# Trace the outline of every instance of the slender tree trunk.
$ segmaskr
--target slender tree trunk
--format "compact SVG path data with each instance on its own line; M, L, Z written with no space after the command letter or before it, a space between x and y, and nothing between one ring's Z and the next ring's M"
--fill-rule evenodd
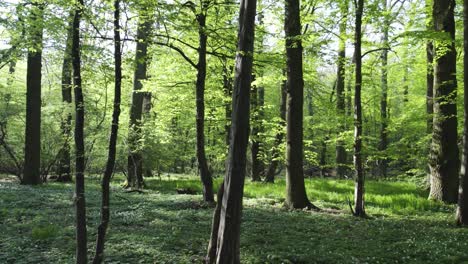
M205 134L204 130L205 124L205 92L206 72L207 64L206 60L207 46L206 21L206 10L205 8L206 2L202 1L202 13L197 14L197 18L199 34L199 40L197 72L196 91L196 127L197 151L198 169L199 167L201 181L203 185L203 199L207 202L214 202L213 187L213 182L211 173L209 168L205 150Z
M72 59L74 86L75 106L76 115L75 118L75 129L74 133L75 143L75 156L76 154L75 169L75 197L76 219L76 240L77 244L76 251L76 264L87 264L87 239L86 216L85 189L85 180L84 176L85 162L84 131L84 102L82 89L81 68L80 41L80 22L82 13L84 6L83 0L78 0L73 21L72 52Z
M457 143L457 108L456 104L457 94L456 63L455 34L455 23L454 16L455 0L434 0L433 5L433 20L435 32L445 32L449 40L434 41L435 54L434 69L434 109L433 134L430 155L431 186L429 198L439 200L449 203L456 203L458 199L459 173L460 164L459 155L459 151Z
M354 202L355 200L354 214L361 217L365 216L364 197L364 175L362 159L362 113L361 98L362 76L362 59L361 48L362 30L361 32L362 24L362 20L364 4L364 0L357 0L356 13L355 46L355 96L354 105L355 113L354 120L355 124L354 139L354 164L356 176L355 177L355 187Z
M256 9L256 0L242 0L240 8L238 43L238 50L236 60L236 71L234 84L232 122L230 146L228 160L228 168L222 188L224 188L221 204L222 208L219 217L219 223L214 218L213 227L219 226L216 240L212 239L210 242L210 247L216 247L216 257L212 258L212 254L208 254L206 263L231 264L236 264L240 263L240 231L242 208L243 189L244 185L246 169L246 154L248 143L249 134L250 94L253 61L254 33Z
M141 131L143 107L143 94L141 91L143 87L143 81L147 79L148 53L148 44L150 36L152 23L147 14L148 10L145 8L141 8L137 31L137 39L135 61L134 78L132 98L132 102L130 110L129 131L128 139L129 151L127 166L127 187L134 188L143 188L143 160L139 144L141 137Z
M58 176L57 181L64 182L71 182L72 180L71 174L70 147L71 132L72 114L67 106L66 111L66 116L62 119L61 124L62 133L63 141L63 145L60 151L59 156L57 172ZM73 23L73 12L70 15L70 23L67 36L66 45L62 67L62 100L64 104L68 106L72 104L72 39L73 33L72 29Z
M340 135L345 129L345 95L346 57L346 39L347 27L348 5L348 0L341 0L340 3L340 10L342 18L340 22L339 29L339 34L340 38L339 43L338 57L337 64L338 64L337 71L337 77L336 88L337 98L336 102L337 112L339 116L340 121L338 134ZM347 155L343 140L338 140L336 146L336 161L337 166L336 168L338 178L344 178L346 171Z
M29 28L30 39L29 39L31 47L28 51L27 66L27 82L26 105L25 148L25 157L22 184L34 185L41 183L40 171L41 153L41 99L42 63L43 29L43 13L44 5L33 2L31 6L30 17L30 30Z
M387 107L388 103L388 50L387 48L389 44L389 25L390 21L386 18L384 18L383 32L382 43L383 48L381 55L381 99L380 106L381 124L380 131L380 141L378 147L379 152L384 153L386 152L388 144L387 130L388 128L388 111ZM387 162L386 158L381 158L379 161L379 173L381 177L387 177ZM383 0L385 5L384 12L388 12L388 0Z
M285 133L284 129L286 125L286 102L287 98L286 85L286 81L283 81L281 85L281 89L280 116L281 120L279 124L279 129L275 137L274 145L271 156L271 162L266 171L265 176L265 182L272 183L274 182L276 172L279 165L280 151L279 147L283 144Z
M259 133L260 135L259 123L261 122L260 113L259 92L259 88L254 85L251 90L251 106L252 118L251 141L251 154L252 164L251 177L252 181L261 181L261 174L263 170L262 163L259 157L260 152L260 148Z
M287 192L286 199L286 207L293 208L299 209L304 208L311 208L312 204L307 197L304 180L303 167L303 111L304 87L302 57L301 27L300 20L300 4L299 0L286 0L285 5L285 26L287 65L287 109L286 116L287 124L286 169L286 188Z
M460 174L461 181L459 191L459 197L458 201L457 214L456 216L458 224L464 226L468 226L468 195L465 194L468 192L468 177L467 173L468 165L468 101L468 82L466 81L464 83L464 120L463 143L463 147L461 169ZM467 80L468 80L468 0L463 0L463 8L464 42L463 40L464 48L464 56L463 60L464 70L464 80Z
M103 262L104 254L104 246L107 229L110 218L110 182L114 169L116 157L116 149L118 133L120 112L122 75L122 58L121 49L120 24L120 0L114 0L114 47L115 69L115 83L113 112L109 144L108 157L104 174L102 180L101 186L102 190L101 213L101 222L98 228L98 230L95 255L93 261L94 264L98 264Z

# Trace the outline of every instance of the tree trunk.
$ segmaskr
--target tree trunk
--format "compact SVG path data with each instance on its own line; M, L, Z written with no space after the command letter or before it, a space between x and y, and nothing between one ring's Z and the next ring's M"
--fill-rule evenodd
M455 23L454 16L455 0L434 0L433 5L433 20L435 32L445 32L449 40L434 41L435 54L434 71L434 109L433 134L430 154L431 188L429 198L439 200L449 203L456 203L458 199L459 171L460 166L459 153L457 142L457 108L456 104L457 92L456 65L455 32Z
M354 164L356 176L355 177L355 190L354 199L355 205L354 210L354 214L361 217L365 216L364 197L364 176L362 158L362 113L361 98L362 76L362 59L361 48L362 30L361 32L362 24L362 20L364 4L364 0L357 0L356 13L355 46L355 98L354 103L355 113L354 120L355 124L354 139Z
M389 27L390 21L386 18L384 18L383 32L382 43L383 49L381 55L381 92L380 113L381 117L380 138L378 149L382 156L384 156L387 149L388 143L387 131L388 125L388 111L387 107L388 103L388 50L387 48L389 44ZM386 158L381 158L378 162L379 171L380 177L387 177L387 162ZM388 4L388 0L383 0L385 5L383 12L386 13L389 8Z
M337 99L336 103L337 111L340 122L339 126L338 137L345 129L345 106L345 95L346 57L346 37L347 27L348 5L348 0L341 0L340 3L340 10L342 18L339 27L339 34L340 38L339 43L338 58L337 62L338 66L337 69L337 78L336 87ZM337 166L336 168L338 178L344 178L346 171L347 155L343 140L338 140L336 146L336 161Z
M83 0L79 0L76 7L73 21L72 52L72 59L74 86L75 106L76 115L75 118L75 129L74 133L75 143L75 156L76 154L75 169L75 197L76 219L76 240L77 244L76 251L76 264L87 264L87 240L86 217L85 188L85 184L84 171L85 167L84 126L84 102L82 89L81 68L80 41L80 22L82 13L84 6Z
M207 263L230 264L235 264L240 263L240 231L242 208L243 189L244 185L246 170L246 154L248 143L249 134L250 94L253 61L254 33L256 9L256 0L242 0L240 8L238 43L238 50L236 60L236 70L233 97L233 104L231 136L228 160L228 169L226 173L224 184L219 188L224 188L222 201L218 201L222 207L219 218L219 222L213 221L213 227L219 226L216 240L212 239L210 242L211 247L216 247L216 256L214 259L210 253L207 257Z
M120 24L120 0L114 0L114 47L115 69L115 84L114 97L113 112L109 144L108 157L105 170L101 184L102 191L101 210L101 222L98 228L98 230L95 255L93 260L93 264L97 264L102 263L104 256L104 250L105 238L110 217L110 181L114 171L116 156L116 149L118 133L120 112L122 75L122 58L121 49Z
M468 82L466 81L464 83L464 120L463 143L462 160L461 164L460 177L461 181L460 183L458 204L456 217L458 224L464 226L468 226L468 195L465 194L468 192L468 177L467 173L468 165L468 101ZM467 80L468 80L468 0L463 0L463 8L464 42L464 56L463 60L464 70L464 80Z
M206 2L202 1L202 10L200 14L197 14L197 18L199 34L199 40L197 72L196 89L196 127L197 151L198 169L199 167L201 181L203 185L203 199L207 202L214 202L213 187L213 182L211 173L208 164L205 151L205 134L204 130L205 120L205 101L204 97L205 93L206 71L207 65L206 59L207 47L206 20Z
M286 188L287 192L286 199L286 206L290 208L300 209L305 208L311 208L312 205L307 197L304 180L303 167L303 110L304 88L302 57L301 27L300 20L300 4L299 0L287 0L285 3L285 26L287 64L287 108L286 115L287 125L286 168Z
M41 183L40 171L41 153L41 95L42 65L43 27L44 5L33 2L31 6L30 20L29 39L31 47L28 51L27 66L27 82L26 105L25 153L24 168L22 184L33 185Z
M66 107L66 116L62 119L61 124L62 133L63 141L63 145L59 153L59 157L58 161L57 172L58 176L57 181L62 182L72 182L71 172L70 149L72 115L68 107ZM62 68L62 101L65 105L69 106L72 102L72 55L71 57L72 49L72 37L73 33L72 29L73 23L73 13L71 13L70 16L71 17L67 35L66 43L66 47L64 52L64 56Z
M280 116L281 120L279 124L279 129L275 137L275 141L272 152L271 157L271 162L267 169L265 173L265 182L272 183L274 182L276 172L279 165L280 151L279 147L283 142L285 134L284 130L286 123L286 101L287 97L286 86L286 81L283 81L281 85L281 89Z
M134 78L132 98L132 102L130 110L129 131L128 139L129 151L127 167L127 187L134 188L143 188L143 160L140 148L138 147L141 137L141 131L143 107L143 94L141 91L143 87L143 81L147 79L148 53L148 44L150 36L152 23L145 12L148 10L144 8L140 12L140 16L137 31L137 39L135 61Z
M261 122L260 114L260 110L259 89L254 85L251 90L251 106L252 118L251 141L251 154L252 164L251 177L252 181L261 181L261 174L263 170L262 162L259 157L260 151L260 140L259 142L260 127L259 123Z

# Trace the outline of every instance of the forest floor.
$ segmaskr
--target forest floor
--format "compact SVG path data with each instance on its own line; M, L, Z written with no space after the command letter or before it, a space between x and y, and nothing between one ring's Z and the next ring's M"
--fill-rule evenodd
M275 185L246 182L241 239L241 263L455 263L468 262L468 230L454 226L454 207L427 200L427 192L410 183L368 181L366 194L368 219L361 219L351 216L347 200L353 193L353 182L344 180L306 179L309 198L324 210L320 212L302 211L288 211L283 208L285 182L280 180ZM144 193L127 193L120 187L121 179L113 179L111 199L111 220L106 247L106 263L202 263L209 239L213 206L201 202L201 195L178 195L176 189L190 189L200 192L200 183L195 176L174 176L148 179ZM74 228L73 184L50 183L35 187L23 186L3 178L0 182L0 263L74 263ZM93 251L97 224L99 220L100 188L97 178L88 178L86 192L89 244L89 256ZM221 182L217 178L216 187Z

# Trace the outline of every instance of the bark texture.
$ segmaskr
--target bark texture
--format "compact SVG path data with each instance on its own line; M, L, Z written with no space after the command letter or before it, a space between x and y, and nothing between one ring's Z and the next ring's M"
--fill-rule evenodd
M303 164L303 113L304 87L302 57L301 25L300 20L300 4L299 0L286 0L285 5L285 25L284 25L286 40L287 72L287 109L286 113L287 127L286 139L287 143L286 150L286 206L294 209L308 208L312 206L307 196L304 183Z
M430 199L440 200L449 203L456 203L458 199L459 171L460 166L459 153L457 142L457 108L456 104L457 92L456 65L455 32L455 23L454 16L455 0L433 0L433 16L434 30L438 32L444 32L447 36L447 40L438 40L434 42L434 48L435 52L434 61L434 108L433 131L429 162L431 175L430 182L431 186L429 195Z
M364 0L357 0L356 14L355 45L355 89L354 112L354 155L355 178L354 209L354 214L361 217L365 216L364 197L365 190L364 189L364 175L362 157L362 113L361 98L362 76L362 53L361 49L362 29L362 20L364 5Z
M41 154L41 98L42 64L43 30L43 13L44 5L33 2L30 9L29 30L29 47L27 59L27 81L26 104L25 146L25 153L23 177L21 183L29 185L41 184L40 170Z
M217 240L212 237L210 243L210 247L216 247L216 253L214 259L212 254L208 254L206 263L231 264L235 264L240 263L240 231L242 208L243 189L244 185L246 170L246 153L248 144L249 132L250 104L250 94L253 60L254 34L256 7L256 0L242 0L240 8L238 44L232 106L232 118L231 136L228 160L228 167L225 178L224 183L220 188L224 188L221 203L219 222L214 218L213 227L218 226Z
M76 264L87 264L87 239L86 216L85 189L85 180L84 176L85 164L84 127L84 103L82 87L81 70L80 39L80 22L84 5L83 0L78 0L73 21L72 52L72 59L75 103L75 129L74 133L75 145L75 154L76 158L75 165L75 198L76 220L76 240L77 244L76 249Z

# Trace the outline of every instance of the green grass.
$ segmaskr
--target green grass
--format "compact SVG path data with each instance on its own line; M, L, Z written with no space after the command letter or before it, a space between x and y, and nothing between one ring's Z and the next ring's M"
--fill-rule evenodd
M312 179L306 181L309 198L317 205L326 210L320 213L305 211L287 211L283 207L285 184L280 180L275 185L246 182L241 241L241 253L242 263L457 263L468 262L468 230L457 228L454 224L453 215L454 207L427 200L427 193L411 183L393 182L367 182L366 189L367 210L371 219L358 219L350 215L347 200L352 199L353 181ZM201 202L201 195L177 195L175 190L179 188L189 188L200 192L200 183L196 177L183 176L148 179L146 193L124 193L120 186L121 178L115 179L112 188L111 221L106 249L106 263L201 263L208 243L213 208ZM0 181L0 263L74 263L74 231L73 184L51 183L36 187L21 186L11 182ZM93 251L96 229L99 219L99 186L95 177L87 181L89 253ZM216 179L215 186L219 186L221 179Z

